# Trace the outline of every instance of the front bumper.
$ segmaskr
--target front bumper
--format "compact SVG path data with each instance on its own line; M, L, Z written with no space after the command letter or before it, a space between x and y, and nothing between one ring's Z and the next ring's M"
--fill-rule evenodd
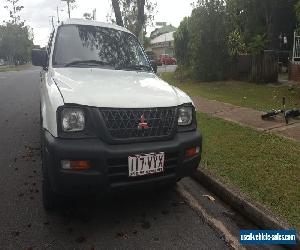
M50 133L46 132L44 137L45 153L44 157L46 170L49 178L52 189L56 192L62 194L78 194L108 192L113 190L133 187L138 186L153 186L170 182L174 182L179 179L191 175L196 169L199 164L201 158L202 142L202 136L196 131L190 132L178 133L172 140L118 145L110 145L98 139L62 139L53 137ZM139 177L128 177L128 168L127 164L128 156L144 153L153 153L156 152L165 152L165 171L161 174ZM61 167L61 160L89 160L93 164L91 169L82 171L64 170ZM185 150L196 146L200 146L200 153L192 158L185 158Z

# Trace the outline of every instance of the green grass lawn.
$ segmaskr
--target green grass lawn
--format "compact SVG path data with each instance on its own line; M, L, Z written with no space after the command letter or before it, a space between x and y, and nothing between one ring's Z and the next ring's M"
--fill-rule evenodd
M247 128L201 113L198 117L199 126L204 136L203 155L202 166L217 176L222 181L237 187L244 193L253 199L263 204L276 214L287 219L288 222L300 229L300 143L291 141L268 133L260 132Z
M238 106L249 107L257 110L266 111L276 108L277 109L282 107L282 97L287 97L287 106L300 108L300 85L291 87L284 85L267 85L233 81L217 82L200 82L189 80L182 83L175 79L175 73L163 73L161 77L169 83L178 87L189 94L191 96L200 96L206 98L233 104Z
M4 72L15 71L20 71L28 68L32 65L28 64L24 64L26 65L12 66L0 66L0 72Z

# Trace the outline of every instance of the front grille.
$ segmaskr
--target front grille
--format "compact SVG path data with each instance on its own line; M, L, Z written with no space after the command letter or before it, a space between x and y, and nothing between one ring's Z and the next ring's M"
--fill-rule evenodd
M100 109L101 114L105 122L105 125L109 133L113 139L129 139L142 138L167 137L172 135L176 128L177 124L177 109L174 107L170 108L160 108L138 109ZM148 128L142 128L138 125L143 121L148 124Z
M170 175L175 174L175 171L178 164L179 155L177 151L172 153L165 153L165 159L164 172L151 175L142 176L138 177L129 177L128 162L128 158L124 157L120 158L116 158L108 159L107 163L108 167L108 172L109 182L111 186L114 186L114 184L127 183L129 183L137 181L146 180L162 176L166 176Z

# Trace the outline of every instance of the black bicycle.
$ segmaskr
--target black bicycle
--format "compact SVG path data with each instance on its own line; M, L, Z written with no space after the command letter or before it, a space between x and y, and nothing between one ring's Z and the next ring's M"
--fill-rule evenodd
M287 98L283 97L283 101L282 102L283 108L281 109L275 110L275 109L271 111L266 113L261 116L263 120L274 117L282 113L284 116L287 125L289 123L289 119L291 118L295 118L300 116L300 110L295 108L294 108L290 110L286 110L286 99Z

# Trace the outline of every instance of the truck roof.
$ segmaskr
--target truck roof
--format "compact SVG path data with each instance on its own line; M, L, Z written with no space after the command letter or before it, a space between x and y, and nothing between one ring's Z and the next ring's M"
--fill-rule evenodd
M95 26L109 28L122 31L129 33L131 33L130 31L123 27L113 24L102 22L100 22L92 20L88 20L76 18L70 18L72 19L67 19L65 22L64 20L60 26L65 25L71 25L69 24L78 25L84 25Z

